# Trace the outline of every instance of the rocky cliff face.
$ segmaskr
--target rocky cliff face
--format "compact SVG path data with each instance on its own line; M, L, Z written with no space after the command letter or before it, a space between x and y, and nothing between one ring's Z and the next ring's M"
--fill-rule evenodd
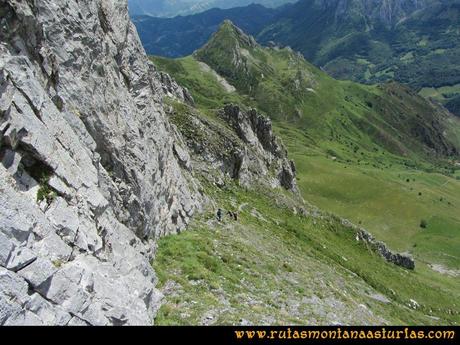
M234 131L242 142L241 146L245 148L243 153L240 155L241 159L236 175L240 181L244 184L250 185L255 180L262 176L270 178L269 184L273 187L282 187L288 190L296 192L297 188L295 177L296 172L294 162L289 160L286 150L277 137L273 134L271 120L258 113L255 109L244 111L240 107L233 105L227 105L219 114Z
M0 0L0 61L0 214L0 324L151 324L161 296L154 287L155 276L150 264L156 237L182 230L198 204L178 163L173 143L174 133L164 114L161 101L165 92L191 102L185 91L149 63L128 16L126 0L69 0L63 1L41 0L34 1Z
M219 187L223 187L226 183L234 181L247 188L258 186L264 188L283 188L298 195L298 190L295 178L296 173L294 163L288 159L287 151L277 137L273 134L271 121L254 109L246 110L239 106L230 104L210 115L204 115L200 110L181 102L173 102L167 109L168 115L180 134L175 144L175 150L183 168L192 171L206 181Z
M204 205L206 198L198 192L199 183L194 176L196 172L217 179L233 178L248 186L255 182L296 191L294 166L287 158L287 154L272 133L270 122L254 111L247 112L232 106L223 109L217 123L193 116L182 127L164 101L171 99L182 107L179 118L186 116L185 108L193 109L193 97L168 75L159 71L148 61L128 14L126 0L95 0L37 1L0 0L0 324L107 325L152 324L162 296L155 288L156 278L150 263L154 256L155 238L183 230L191 216ZM202 130L207 134L197 138L191 130Z

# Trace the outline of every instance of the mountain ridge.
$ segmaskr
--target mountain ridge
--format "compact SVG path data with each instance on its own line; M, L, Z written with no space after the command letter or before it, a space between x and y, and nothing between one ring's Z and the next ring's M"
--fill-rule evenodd
M186 55L192 54L195 50L204 45L225 19L230 19L241 24L245 30L254 33L262 30L264 24L276 14L275 10L266 8L260 5L253 4L246 7L240 7L226 10L218 9L212 9L194 16L170 18L156 18L145 16L133 16L133 20L136 25L142 41L147 52L152 55L156 55L176 57L178 49ZM178 30L184 33L179 35ZM151 37L155 37L154 41Z
M131 16L146 15L157 17L173 17L181 15L188 15L205 11L214 8L227 9L254 4L259 4L273 8L296 1L294 0L214 0L181 0L173 2L169 0L155 0L155 3L150 0L128 0L129 9Z
M222 24L219 29L211 38L208 43L194 53L194 57L215 69L218 74L224 76L235 87L251 96L256 96L265 79L272 77L278 81L282 79L277 73L275 64L271 63L269 56L271 52L277 53L277 49L264 48L258 44L252 36L247 35L230 21L226 20ZM298 68L294 78L282 81L285 85L294 84L298 90L284 90L285 93L290 94L300 104L305 97L311 98L316 96L310 90L316 91L320 86L319 80L325 78L319 70L307 63L301 55L289 49L283 49L284 53L290 61L293 69ZM432 132L433 138L440 138L439 147L431 141L429 134L427 138L422 134L420 138L433 148L438 147L441 153L452 154L458 154L458 151L443 141L443 129L439 128ZM382 85L381 90L387 91L389 96L396 94L405 94L416 99L414 104L425 104L426 109L435 108L407 88L402 88L395 83L395 87ZM429 133L420 127L419 129L413 128L406 132L408 138L415 133ZM430 111L426 110L422 112L427 114L426 123L432 122ZM395 121L388 117L385 121L392 121L392 126L397 128L399 119ZM414 123L418 122L423 126L423 121L413 119ZM270 111L261 106L266 112ZM301 74L307 72L306 76ZM282 99L280 88L280 99ZM397 131L400 136L401 131Z
M413 88L425 97L430 98L447 106L450 111L456 112L458 100L460 96L458 56L459 36L455 25L460 19L458 0L395 1L363 0L343 1L339 0L317 1L303 0L284 8L274 9L268 16L266 10L254 7L249 10L254 18L258 18L257 25L250 25L251 20L237 13L243 13L243 9L233 13L222 10L216 18L209 12L182 18L178 21L194 23L186 27L187 33L178 27L176 19L163 20L161 24L169 39L166 43L158 42L154 50L149 49L152 38L148 33L149 21L153 24L156 20L146 18L144 24L134 20L142 35L142 40L150 54L172 57L186 56L203 45L217 28L214 20L227 18L232 20L251 34L262 44L267 45L289 46L303 54L307 59L336 78L357 81L361 83L372 84L391 80L395 80Z

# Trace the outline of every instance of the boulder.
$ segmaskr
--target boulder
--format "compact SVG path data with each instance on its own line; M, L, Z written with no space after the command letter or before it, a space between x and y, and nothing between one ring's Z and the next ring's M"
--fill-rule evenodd
M1 232L0 233L0 266L5 267L6 267L7 264L11 254L13 251L15 246L13 242Z
M33 252L29 249L26 247L16 247L14 251L13 251L9 260L8 259L7 269L11 270L16 272L22 269L26 266L30 264L37 259L37 257L34 252Z

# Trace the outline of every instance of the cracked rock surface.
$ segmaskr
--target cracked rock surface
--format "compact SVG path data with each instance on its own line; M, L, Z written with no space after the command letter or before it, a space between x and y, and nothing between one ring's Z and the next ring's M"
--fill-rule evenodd
M164 113L162 101L165 93L192 104L191 96L168 76L157 71L147 58L128 15L126 0L38 0L34 1L0 0L0 324L111 325L151 324L162 297L155 288L156 278L149 261L153 258L155 238L182 230L200 203L189 182L188 171L180 168L177 151L174 145L172 131Z

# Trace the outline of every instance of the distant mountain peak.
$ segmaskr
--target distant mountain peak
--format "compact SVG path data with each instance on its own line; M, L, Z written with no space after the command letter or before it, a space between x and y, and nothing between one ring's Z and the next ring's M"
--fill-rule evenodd
M156 17L174 17L178 15L189 15L203 12L212 9L228 9L247 6L263 6L267 8L274 8L295 2L297 0L128 0L130 14L133 16L144 15L148 15Z
M231 20L227 19L223 21L220 27L220 29L222 29L226 27L231 28L237 28Z
M222 40L228 42L229 39L240 46L244 47L248 47L255 48L258 44L252 36L248 35L241 29L237 26L230 20L226 18L222 23L219 28L209 41L210 43L216 40Z
M253 58L252 53L261 48L252 36L246 34L229 20L225 20L205 45L194 53L196 59L214 67L217 73L227 76L231 82L235 84L234 86L246 90L249 94L261 77L260 72L253 64Z

